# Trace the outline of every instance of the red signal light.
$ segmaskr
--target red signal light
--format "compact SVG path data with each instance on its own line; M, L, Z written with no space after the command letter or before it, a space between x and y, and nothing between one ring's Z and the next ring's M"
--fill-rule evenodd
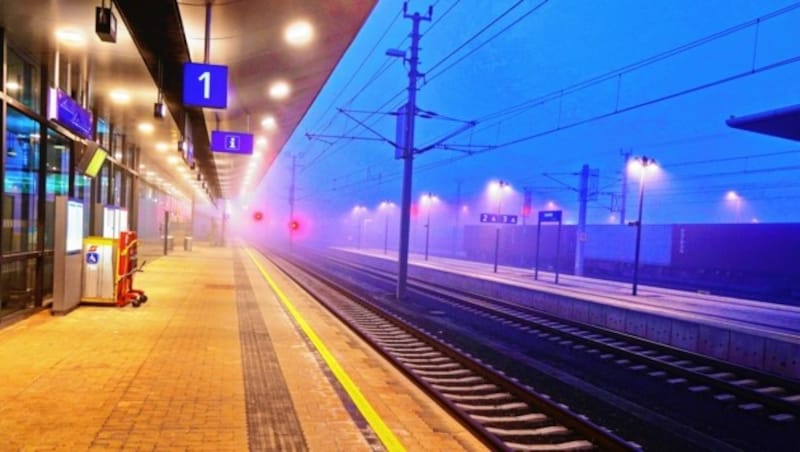
M263 214L261 211L257 211L253 213L253 218L256 222L260 222L263 218Z
M290 222L289 227L291 231L295 231L299 229L299 222L296 220L294 220Z

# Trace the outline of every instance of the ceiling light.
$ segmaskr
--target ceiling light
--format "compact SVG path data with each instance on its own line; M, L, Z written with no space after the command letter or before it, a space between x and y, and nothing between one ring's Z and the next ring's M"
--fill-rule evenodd
M153 132L154 128L153 124L145 122L143 122L137 125L139 126L137 127L140 132L149 134Z
M295 21L287 27L284 32L284 38L289 44L298 46L307 44L312 40L314 32L311 24L303 20Z
M158 151L163 152L167 151L168 147L168 146L166 143L162 142L158 142L155 146Z
M9 91L17 91L21 88L20 84L14 81L8 81L6 84L6 89Z
M111 98L115 103L122 104L128 103L130 100L130 95L128 92L121 90L114 90L109 93Z
M175 164L179 163L182 159L178 156L173 154L167 157L167 162L171 164Z
M267 139L264 137L258 137L256 140L256 144L260 146L266 146L267 144Z
M274 116L270 115L262 119L261 123L262 127L268 130L274 130L277 126L276 120Z
M284 81L277 81L272 84L269 89L269 97L276 99L282 99L287 97L290 92L290 88L288 83Z
M70 45L83 45L86 41L85 37L83 33L77 30L73 29L62 29L56 31L55 34L56 38L61 42Z

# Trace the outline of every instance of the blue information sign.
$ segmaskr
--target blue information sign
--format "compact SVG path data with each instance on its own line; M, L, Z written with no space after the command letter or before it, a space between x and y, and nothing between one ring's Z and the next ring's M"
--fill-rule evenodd
M541 211L538 213L540 222L561 222L562 218L562 210L556 210L554 211Z
M51 88L48 99L48 117L55 120L70 130L83 138L92 139L92 133L93 119L90 111L83 108L65 92L59 89Z
M185 106L214 108L223 109L227 107L227 88L228 70L227 66L192 63L184 63L183 80L183 102Z
M215 152L231 153L236 154L253 154L253 135L248 133L244 133L224 131L212 131L211 138L211 150Z
M480 222L485 223L491 223L514 224L518 224L518 216L516 215L495 214L487 213L481 213L480 218Z
M87 264L92 264L92 265L100 263L99 262L99 254L95 252L88 252L86 255L86 260Z

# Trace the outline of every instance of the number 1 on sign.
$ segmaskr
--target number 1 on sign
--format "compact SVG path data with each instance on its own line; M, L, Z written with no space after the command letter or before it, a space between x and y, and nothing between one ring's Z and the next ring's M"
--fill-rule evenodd
M199 81L203 82L203 96L206 100L210 98L210 80L211 76L209 71L203 71L198 78Z

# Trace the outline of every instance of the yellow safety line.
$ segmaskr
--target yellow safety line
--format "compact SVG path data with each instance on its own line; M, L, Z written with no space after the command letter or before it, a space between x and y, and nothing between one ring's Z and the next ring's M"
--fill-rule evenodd
M348 394L353 402L375 432L387 450L392 451L405 451L404 447L367 400L343 368L310 326L272 278L255 258L249 248L246 251L267 282L302 330L313 344L339 382Z

